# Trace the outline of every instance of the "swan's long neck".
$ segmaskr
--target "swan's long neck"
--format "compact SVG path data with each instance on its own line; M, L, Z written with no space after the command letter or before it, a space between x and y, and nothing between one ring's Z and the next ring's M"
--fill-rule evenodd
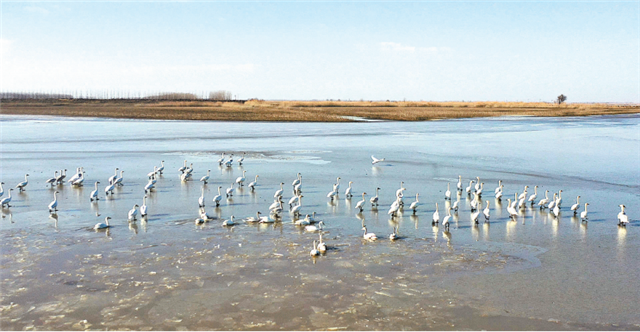
M98 184L96 181L95 186L95 190L98 190Z
M25 174L25 181L27 181L28 174Z
M588 205L586 202L585 205L584 210L586 214L587 210Z
M143 205L146 205L146 197L147 199L146 195L144 196L143 197Z
M450 183L448 183L447 185L447 189L449 192L450 188Z
M221 194L221 187L218 187L218 192L220 196Z
M109 218L105 218L105 223L108 227L109 225Z
M54 201L57 201L57 192L54 192Z
M419 195L417 192L416 197L416 202L420 201L419 200Z
M258 176L257 174L255 177L255 181L253 182L257 182Z
M580 196L577 196L577 203L575 204L579 204L579 200Z

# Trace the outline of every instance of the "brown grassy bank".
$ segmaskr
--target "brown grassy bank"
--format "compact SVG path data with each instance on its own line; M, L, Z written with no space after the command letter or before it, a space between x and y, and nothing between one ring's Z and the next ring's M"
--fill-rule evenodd
M350 116L381 120L414 121L454 118L489 117L510 115L527 116L579 116L640 113L640 105L586 104L567 104L508 102L363 102L319 101L265 101L251 100L244 103L204 101L160 101L138 100L13 100L0 103L0 109L3 114L48 115L79 117L95 117L145 119L239 121L289 121L338 122L353 121L343 117Z

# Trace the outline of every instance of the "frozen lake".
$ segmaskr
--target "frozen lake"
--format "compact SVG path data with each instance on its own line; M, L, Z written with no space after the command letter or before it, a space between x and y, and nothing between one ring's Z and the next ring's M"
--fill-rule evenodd
M0 178L5 184L3 197L29 173L29 183L24 192L12 191L11 208L2 207L0 324L3 329L246 329L269 330L346 329L350 330L455 329L639 329L640 266L640 115L572 118L530 118L514 117L423 122L305 123L195 122L57 118L1 115L0 120L1 139ZM483 201L490 201L491 223L471 223L470 197L463 193L449 232L431 223L437 201L441 218L446 216L444 194L449 182L453 193L460 174L465 188L477 176L484 184ZM286 204L292 196L291 184L299 171L303 178L302 214L315 212L325 223L324 239L331 250L315 259L308 255L317 236L294 225ZM512 222L506 209L507 200L527 186L538 186L538 199L562 190L562 212L558 219L545 210L528 207ZM230 229L220 223L233 214L237 220L266 212L281 182L285 182L283 221L268 225L242 223ZM127 222L127 213L134 204L142 204L147 176L164 159L166 168L147 200L148 219ZM224 192L245 169L248 183L259 175L255 193L241 187L217 209L212 201L220 185ZM393 220L386 214L403 180L407 207L419 192L421 205L415 216L408 210ZM51 188L44 183L56 170L68 169L67 180L81 165L86 170L84 188L66 184ZM206 212L220 219L195 226L202 185L198 180L211 169L211 180L205 187ZM103 190L116 167L124 170L124 185L106 199ZM244 166L221 167L216 163L222 153L246 154ZM368 201L380 187L380 208L366 207L360 215L354 207L365 191ZM569 210L578 196L589 205L589 221L585 224ZM185 160L194 167L194 181L181 182L178 170ZM632 223L625 228L617 227L618 204L625 204ZM93 232L92 226L110 215L112 228L107 232ZM337 177L341 178L340 197L333 202L326 197ZM362 222L380 238L373 243L362 239ZM50 216L47 207L58 189L58 216ZM88 202L95 181L99 181L100 202ZM502 203L492 195L500 179L505 186ZM396 224L403 239L393 242L387 239ZM343 197L349 181L353 181L354 198ZM387 160L372 167L370 154Z

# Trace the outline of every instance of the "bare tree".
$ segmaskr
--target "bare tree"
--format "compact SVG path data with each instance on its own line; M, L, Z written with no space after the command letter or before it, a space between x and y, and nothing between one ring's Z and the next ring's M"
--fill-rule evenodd
M557 97L557 103L560 104L561 104L567 100L567 96L566 96L563 94L562 94Z
M210 92L209 97L210 100L232 100L232 94L230 91L218 90L220 91L216 91Z

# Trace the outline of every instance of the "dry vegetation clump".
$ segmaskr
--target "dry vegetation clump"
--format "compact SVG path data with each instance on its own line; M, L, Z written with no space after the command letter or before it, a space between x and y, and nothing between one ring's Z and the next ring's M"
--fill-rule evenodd
M274 101L252 100L241 102L194 100L171 101L167 100L85 100L61 99L59 100L16 100L3 102L1 109L3 114L21 114L121 118L193 120L242 121L286 121L335 122L354 121L345 117L359 117L368 119L406 121L422 121L438 119L505 116L509 115L522 116L576 116L636 113L640 112L639 105L585 104L569 104L506 102L433 102L411 101L406 102L368 101Z

